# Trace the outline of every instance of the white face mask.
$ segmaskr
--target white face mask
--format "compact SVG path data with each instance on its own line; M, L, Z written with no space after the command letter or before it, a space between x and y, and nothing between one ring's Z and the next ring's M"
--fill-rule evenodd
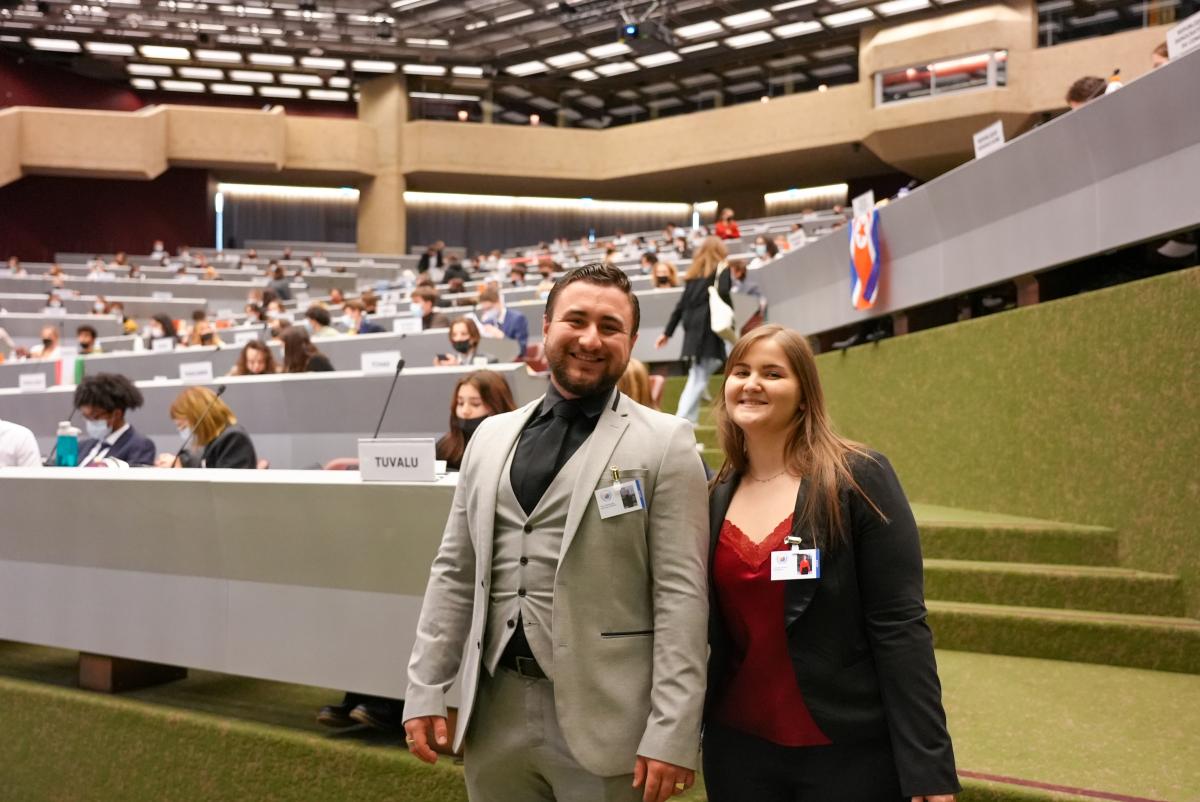
M415 315L419 316L423 316L424 312L424 309L422 304L418 302L410 302L410 311Z
M767 256L767 247L764 245L756 245L755 247L756 253L760 256Z
M186 442L192 438L192 430L190 426L176 427L182 442Z
M101 302L95 302L93 305L93 311L98 314L104 313L105 309L105 305Z
M112 432L109 422L105 420L97 420L85 419L84 423L86 432L90 438L97 440L102 440L108 437Z

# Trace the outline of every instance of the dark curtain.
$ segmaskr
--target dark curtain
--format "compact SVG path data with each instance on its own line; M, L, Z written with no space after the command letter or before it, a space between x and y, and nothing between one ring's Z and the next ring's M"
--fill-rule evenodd
M473 252L533 245L565 236L576 242L593 231L598 238L617 232L660 231L669 221L681 226L690 226L690 206L678 204L679 212L634 207L629 209L581 208L518 205L417 203L409 201L407 205L407 240L411 248L442 240L450 247Z
M299 198L224 192L224 238L227 247L243 247L246 240L284 240L326 242L356 242L357 198L353 196L342 198Z

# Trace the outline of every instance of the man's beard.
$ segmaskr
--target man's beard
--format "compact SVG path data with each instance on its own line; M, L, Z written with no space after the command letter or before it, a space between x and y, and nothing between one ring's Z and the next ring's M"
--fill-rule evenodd
M610 371L615 366L610 364L609 371L602 374L592 381L587 383L574 380L570 377L566 364L570 357L564 347L555 346L546 341L545 346L546 356L553 377L559 388L577 396L590 396L609 392L617 383L624 372L626 365L621 365L619 371L614 374Z

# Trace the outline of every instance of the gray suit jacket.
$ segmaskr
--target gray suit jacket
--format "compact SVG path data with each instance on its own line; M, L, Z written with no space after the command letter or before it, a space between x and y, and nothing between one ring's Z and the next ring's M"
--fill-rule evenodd
M584 445L585 466L571 498L553 591L554 696L561 729L578 763L600 777L631 773L636 754L695 769L697 764L707 651L707 493L704 471L689 423L639 405L617 392ZM485 419L467 447L451 512L425 595L410 663L404 718L446 714L445 694L462 668L460 710L454 744L460 746L467 731L480 675L489 591L498 482L510 480L502 469L526 422L540 408L540 398L516 411ZM610 466L620 467L623 478L641 477L648 509L601 520L593 492L612 483Z

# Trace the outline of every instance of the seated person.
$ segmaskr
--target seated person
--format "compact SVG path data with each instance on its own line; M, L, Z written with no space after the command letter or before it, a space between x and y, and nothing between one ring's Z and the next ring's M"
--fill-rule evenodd
M509 386L502 376L491 371L482 370L468 374L459 380L451 396L449 430L436 444L437 459L446 461L448 470L458 471L467 444L483 419L493 415L511 411L516 408ZM347 692L340 704L322 707L317 716L318 723L335 728L348 727L358 723L381 729L397 728L402 723L403 701L357 693Z
M147 339L147 347L153 348L153 343L159 340L166 339L171 340L173 343L178 344L178 339L174 322L169 315L162 313L153 315L149 328L149 336Z
M509 279L513 287L525 287L527 279L527 272L526 267L522 264L517 264L512 266L509 272Z
M652 274L652 286L655 288L670 288L679 286L678 274L676 268L672 263L660 260L656 260L653 267Z
M182 442L203 450L198 456L189 451L184 451L179 464L172 454L160 454L156 463L159 467L220 468L255 469L257 465L257 456L252 442L245 430L238 426L236 417L228 406L207 387L195 386L183 390L170 406L169 413L177 428Z
M315 339L337 337L340 333L332 325L332 319L329 311L319 304L313 304L305 311L305 318L311 329L311 337Z
M484 337L513 339L518 345L517 360L522 359L525 354L529 333L529 323L523 314L515 310L507 309L497 288L488 286L480 291L476 308L476 314L483 326L481 333Z
M345 302L344 294L339 288L334 288L330 291L329 302L331 306L343 305Z
M411 293L412 308L414 313L422 317L422 330L434 328L448 328L450 324L448 317L443 313L436 311L439 296L437 290L429 286L417 286Z
M61 358L58 328L52 325L42 326L41 333L41 343L29 349L29 355L31 359L54 360Z
M53 291L48 292L45 307L48 309L59 309L64 307L64 303L58 293L52 290Z
M436 356L434 362L435 366L448 366L471 365L476 364L476 359L483 359L489 364L499 362L497 358L489 354L479 352L478 347L481 340L480 330L470 318L458 318L449 327L449 339L453 352Z
M385 329L367 318L365 305L360 300L351 300L344 303L343 308L350 325L350 333L359 334L367 334L384 333Z
M137 432L126 420L128 411L140 408L144 402L143 394L127 377L117 374L99 373L84 378L76 388L73 401L84 418L84 426L87 436L79 445L79 465L86 466L103 459L118 459L132 466L149 466L155 463L156 446L149 438Z
M284 347L282 373L327 372L335 370L329 359L312 344L307 330L301 326L288 326L281 331L280 338Z
M258 340L250 340L244 345L235 365L230 371L228 375L234 376L255 375L267 375L276 373L278 370L271 347Z
M11 271L10 275L14 277L21 276L27 276L28 272L21 263L19 258L15 255L9 257L7 263L7 268Z
M755 270L767 264L779 256L779 250L777 245L773 239L759 235L755 241L754 249L756 254L754 258L748 266L750 270Z
M213 323L206 318L195 321L191 333L188 339L188 345L193 346L197 345L208 346L213 345L220 346L224 345L219 336Z
M40 452L36 439L31 430L21 425L0 419L0 468L7 467L40 467L42 463Z
M455 278L459 278L464 282L470 280L470 275L461 263L459 258L455 253L447 257L447 264L442 278L443 282L448 282Z
M87 355L100 353L101 349L96 342L98 334L95 328L88 324L83 324L78 327L76 333L77 337L78 353L81 355Z

